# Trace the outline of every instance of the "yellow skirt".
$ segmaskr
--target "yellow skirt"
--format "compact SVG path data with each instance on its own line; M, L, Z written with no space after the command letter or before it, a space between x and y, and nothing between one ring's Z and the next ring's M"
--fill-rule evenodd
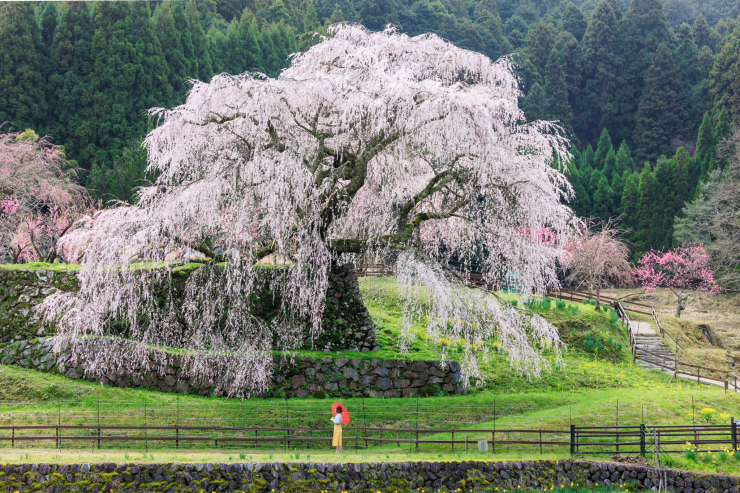
M332 446L337 447L342 447L342 426L340 425L335 424L334 427Z

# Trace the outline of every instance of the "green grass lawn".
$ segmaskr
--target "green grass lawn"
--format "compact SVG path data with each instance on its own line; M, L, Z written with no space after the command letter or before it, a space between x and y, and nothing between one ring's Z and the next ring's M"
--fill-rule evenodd
M724 424L740 407L738 394L726 394L720 387L706 387L632 365L625 329L609 311L596 312L593 306L543 300L529 306L558 327L565 345L564 366L546 371L536 380L513 372L504 354L495 354L481 365L485 384L465 395L402 399L341 399L350 411L354 425L375 428L412 428L450 430L444 433L424 435L422 440L449 439L451 430L534 429L567 430L570 425L665 425L707 421ZM329 425L331 399L252 399L244 401L162 393L144 390L114 388L13 367L0 366L0 426L14 425L93 424L99 421L105 425L191 426L324 428ZM440 344L420 336L411 343L408 354L402 354L396 347L401 333L402 310L392 280L381 278L363 278L360 282L365 302L376 324L382 351L370 353L343 352L336 357L439 359ZM422 444L418 453L407 444L365 445L364 437L349 442L344 460L399 460L481 458L554 458L568 455L568 447L519 445L498 447L495 454L479 455L471 449L466 455L461 445ZM168 457L181 457L185 460L243 460L242 455L259 460L305 457L329 460L328 444L293 445L287 451L284 445L231 445L217 449L205 442L182 442L180 451L172 451L161 444L149 443L148 460L161 461ZM731 456L725 460L691 459L679 453L673 459L678 467L740 473L740 461ZM103 445L102 451L90 450L91 457L128 457L141 461L142 442L117 442L115 446ZM0 460L25 460L5 442L0 443ZM61 453L31 449L22 453L67 460L64 447ZM456 433L456 439L476 440L490 437L490 433ZM24 447L53 447L46 442L21 442ZM393 439L395 432L376 433L372 436ZM344 432L347 437L357 436L353 425ZM706 407L716 410L707 417L699 412ZM501 295L510 302L522 302L512 295ZM83 453L83 445L74 445L74 450Z

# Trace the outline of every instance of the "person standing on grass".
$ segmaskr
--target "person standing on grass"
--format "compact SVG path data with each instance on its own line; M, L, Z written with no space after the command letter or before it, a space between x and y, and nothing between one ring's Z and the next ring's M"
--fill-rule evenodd
M336 453L340 454L342 450L342 414L343 410L341 406L336 406L336 414L331 420L334 424L334 428L332 445L336 447Z

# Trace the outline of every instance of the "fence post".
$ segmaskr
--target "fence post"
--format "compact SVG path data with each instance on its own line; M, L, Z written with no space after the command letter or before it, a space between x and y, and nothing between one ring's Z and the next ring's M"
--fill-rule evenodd
M454 431L452 431L451 434L451 450L454 454Z
M101 434L100 423L100 399L99 390L97 393L97 427L98 425L97 432L98 437L97 441L98 449L100 450L101 441L100 438Z
M641 424L640 427L640 454L643 458L644 457L646 453L646 428L645 424Z
M571 424L570 427L570 454L574 456L576 449L576 429L575 425Z
M419 418L419 398L417 393L416 404L417 404L416 415L416 451L418 454L419 448L419 426L418 422Z
M368 449L367 431L366 418L366 414L364 400L364 393L362 396L363 419L363 436L365 439L365 449Z
M144 421L145 441L145 450L148 454L148 437L147 416L147 412L146 401L144 404Z
M496 400L494 397L493 405L494 403L493 422L492 443L492 454L495 454L495 442L496 422Z
M12 437L11 444L12 448L14 448L15 436L15 428L12 428Z
M737 451L738 449L738 421L736 421L734 417L731 417L731 426L732 442L733 450Z

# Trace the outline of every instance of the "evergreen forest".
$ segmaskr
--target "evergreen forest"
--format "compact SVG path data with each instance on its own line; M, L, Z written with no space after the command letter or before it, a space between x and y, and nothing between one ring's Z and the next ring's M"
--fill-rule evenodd
M51 137L82 170L78 178L102 204L113 200L134 201L136 188L145 182L146 153L140 146L144 134L157 123L147 116L148 108L176 106L184 101L192 79L207 81L216 73L260 72L274 78L289 62L289 54L308 49L330 24L343 21L361 23L373 31L390 24L411 36L433 32L461 47L481 52L493 59L510 54L521 78L521 105L528 119L560 120L572 143L572 160L564 164L576 194L572 207L581 217L618 218L636 258L651 248L669 248L679 242L674 225L684 221L686 203L700 201L709 181L718 180L726 163L734 125L740 118L740 0L308 0L167 0L159 2L4 2L0 4L0 119L2 132L31 130Z

